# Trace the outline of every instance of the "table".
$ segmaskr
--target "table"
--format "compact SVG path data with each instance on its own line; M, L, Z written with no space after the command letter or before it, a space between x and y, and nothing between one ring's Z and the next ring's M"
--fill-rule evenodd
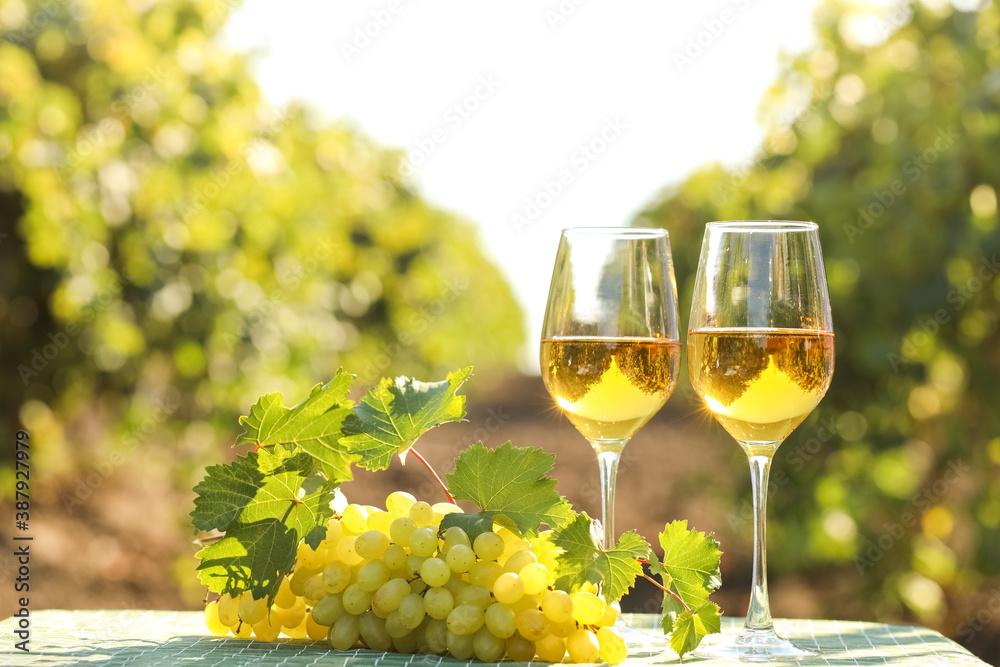
M327 665L339 667L454 667L458 665L484 665L437 656L388 654L359 649L340 653L305 640L286 640L272 643L209 636L200 612L124 610L81 611L50 610L32 612L30 654L14 649L16 618L0 621L0 665L128 665L137 667L183 665L236 667L275 664L286 666ZM929 667L952 665L985 665L958 644L927 628L825 620L778 620L774 622L779 633L806 646L819 647L824 653L824 658L792 664L807 665L907 665ZM661 653L632 652L626 665L678 664L676 657L665 659ZM625 614L627 623L641 630L657 627L657 616L649 614ZM723 619L723 632L736 633L742 626L742 619L727 617ZM687 657L683 664L715 665L730 664ZM515 663L503 663L504 667L515 667Z

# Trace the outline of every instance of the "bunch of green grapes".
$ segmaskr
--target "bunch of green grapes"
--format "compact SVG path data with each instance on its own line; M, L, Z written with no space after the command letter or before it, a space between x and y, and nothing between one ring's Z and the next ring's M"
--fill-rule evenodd
M281 635L327 641L337 651L362 646L379 651L446 654L462 659L531 661L562 662L567 656L574 663L605 662L616 665L627 657L625 642L612 629L618 613L591 589L570 593L553 589L553 574L539 560L530 543L503 527L477 536L473 542L460 527L439 530L444 515L463 510L449 503L429 505L404 492L393 492L386 500L386 510L352 504L329 522L326 537L316 550L300 543L294 568L283 580L271 606L245 592L237 598L227 594L205 606L206 623L213 634L274 641Z

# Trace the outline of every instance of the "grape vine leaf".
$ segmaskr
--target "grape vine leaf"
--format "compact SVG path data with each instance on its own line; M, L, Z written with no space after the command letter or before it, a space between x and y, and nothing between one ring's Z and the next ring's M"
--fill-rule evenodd
M222 539L203 548L195 556L202 560L198 566L199 578L210 590L221 595L227 593L238 594L249 589L255 598L274 597L283 576L294 566L299 536L278 519L271 518L246 524L238 524L230 528Z
M340 369L329 383L315 385L306 399L292 408L284 407L281 393L276 392L261 396L251 409L250 413L239 420L244 429L237 439L235 445L251 444L258 447L287 446L296 445L317 461L320 470L329 480L348 481L352 479L351 464L359 458L341 443L343 421L352 414L353 402L346 400L354 377Z
M463 527L471 540L482 533L491 530L494 521L521 535L537 533L542 523L554 528L573 519L574 513L570 505L555 489L556 481L547 476L554 463L555 456L540 449L515 447L509 442L494 449L487 449L481 441L469 447L456 458L454 471L446 476L448 488L456 499L470 501L478 506L480 512L467 514L457 513L446 515L441 525L442 530L455 526Z
M646 559L650 551L650 545L633 530L621 535L617 543L607 550L599 548L592 535L593 520L585 513L581 513L571 522L555 530L552 537L553 543L564 551L556 557L558 563L556 587L568 591L576 590L588 583L603 583L602 593L608 601L617 601L634 585L635 581L643 572L639 559Z
M721 585L721 574L720 567L721 553L718 542L711 536L688 528L686 520L670 522L659 535L659 542L664 551L663 562L653 560L650 565L652 572L660 575L664 586L681 598L690 609L698 609L708 601L710 593ZM664 593L664 616L672 619L685 610L684 606L672 596Z
M358 465L374 471L388 468L395 453L402 458L419 436L431 428L442 423L462 420L465 415L465 396L457 396L456 391L471 376L472 366L449 373L445 381L428 383L404 377L384 378L367 393L351 414L344 419L341 443L358 458Z
M695 649L706 635L721 632L721 611L715 603L708 602L694 610L681 612L671 624L665 615L663 621L663 628L665 632L670 633L670 646L681 657Z

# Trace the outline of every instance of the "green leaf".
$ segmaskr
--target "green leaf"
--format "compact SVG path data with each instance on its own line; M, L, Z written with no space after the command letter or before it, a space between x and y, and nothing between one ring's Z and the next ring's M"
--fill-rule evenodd
M721 631L721 613L718 606L711 601L691 611L684 611L678 615L674 623L670 626L665 618L663 623L664 631L670 633L670 646L681 657L697 648L704 637Z
M306 480L313 475L314 461L306 452L279 447L272 451L264 450L249 453L228 465L219 465L208 468L206 476L196 487L195 509L191 513L192 523L197 530L217 530L227 532L236 524L248 524L273 519L280 521L299 538L304 538L313 547L317 546L325 534L327 521L334 514L330 505L339 482L326 480L307 495L302 488Z
M346 400L354 377L340 369L335 377L326 384L318 384L313 387L308 398L292 408L284 407L280 393L265 394L252 406L250 414L239 419L245 430L237 439L236 445L250 444L260 447L296 445L316 460L320 471L330 480L341 482L352 480L351 465L357 458L341 441L343 421L352 413L353 402Z
M454 525L461 525L473 540L481 533L492 529L492 522L498 523L520 534L535 533L543 523L554 528L572 519L575 514L568 502L555 490L556 482L547 475L554 463L555 456L540 449L515 447L508 442L495 449L487 449L480 441L468 448L456 459L454 471L446 476L448 487L454 498L475 503L480 509L479 514L447 514L441 524L442 530Z
M277 591L281 578L294 566L299 536L278 519L272 518L247 524L239 524L229 530L224 538L200 550L196 555L201 561L198 566L199 578L211 591L221 594L229 593L238 594L249 589L255 598L272 597Z
M703 533L688 529L686 520L670 522L659 536L659 542L664 551L663 562L651 562L651 570L662 577L664 586L675 593L692 609L699 608L708 601L709 594L721 585L720 561L722 552L714 538ZM684 608L669 595L664 594L664 615L680 613Z
M385 378L368 392L352 414L348 415L343 424L344 436L340 442L360 459L357 464L369 470L382 470L388 468L394 454L404 455L420 435L433 427L445 422L460 421L465 415L465 396L456 396L456 391L471 375L472 367L448 373L447 381L427 383L400 376L394 380Z
M617 601L634 585L636 578L642 575L642 567L638 559L647 559L650 549L649 544L634 531L625 532L611 549L602 550L597 544L592 534L593 520L584 512L566 525L553 531L553 543L564 551L556 557L558 564L556 587L568 591L577 590L587 583L603 584L602 593L608 601Z

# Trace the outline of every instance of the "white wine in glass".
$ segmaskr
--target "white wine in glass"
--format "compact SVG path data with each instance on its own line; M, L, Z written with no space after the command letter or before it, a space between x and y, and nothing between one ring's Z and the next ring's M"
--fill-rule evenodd
M742 447L750 463L754 508L754 564L750 605L742 633L733 639L710 644L694 652L698 657L733 658L753 662L778 661L818 655L816 651L794 645L775 633L770 613L767 588L765 519L767 484L772 457L783 440L811 413L829 388L834 366L834 342L826 278L816 224L807 222L739 221L709 223L706 227L693 298L687 343L689 376L696 391L714 417Z
M619 458L628 441L667 401L676 384L680 353L678 336L676 287L667 232L662 229L618 228L570 228L562 231L552 276L540 346L542 377L555 402L597 453L601 480L604 545L614 544L614 491Z

